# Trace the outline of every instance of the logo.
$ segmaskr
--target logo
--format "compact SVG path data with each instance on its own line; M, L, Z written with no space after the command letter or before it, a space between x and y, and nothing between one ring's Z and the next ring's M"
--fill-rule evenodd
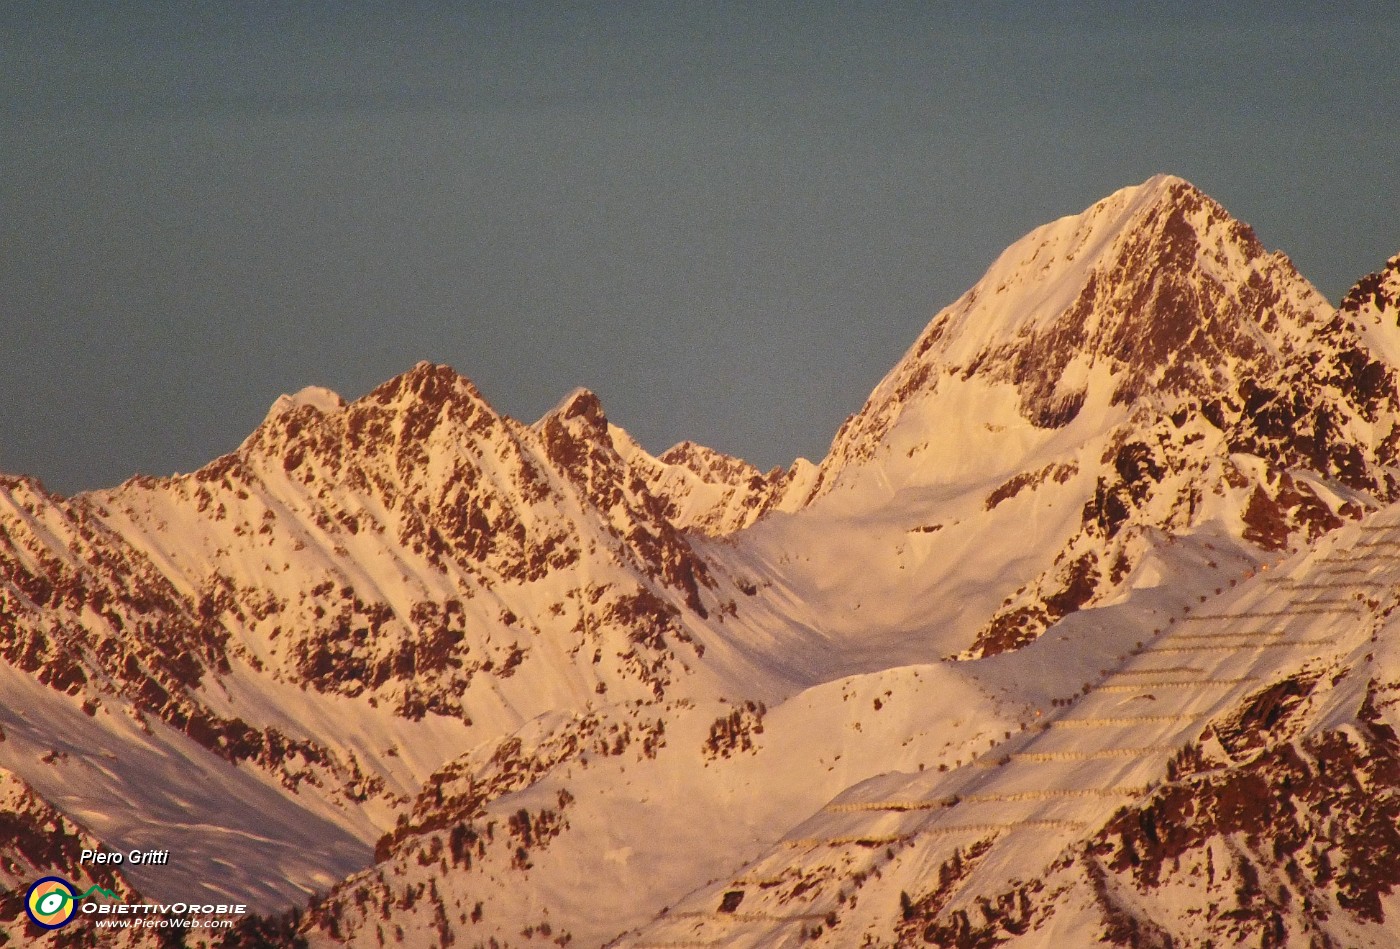
M71 921L77 912L79 902L95 892L111 900L119 899L116 893L96 885L91 886L79 895L70 882L61 877L50 876L41 878L32 884L27 892L25 908L30 919L35 925L47 930L59 929Z
M30 920L41 928L48 930L58 929L70 922L76 914L78 896L72 885L61 877L51 876L42 878L32 884L27 893L25 908Z

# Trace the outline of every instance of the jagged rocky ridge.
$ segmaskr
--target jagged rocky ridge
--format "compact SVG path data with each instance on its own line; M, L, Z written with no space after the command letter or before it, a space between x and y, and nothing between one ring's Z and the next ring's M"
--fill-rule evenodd
M1214 202L1183 181L1161 176L1026 236L965 296L941 313L837 437L825 461L767 473L689 442L653 458L579 389L533 426L501 416L455 371L425 363L352 403L316 388L282 398L241 448L195 473L61 499L27 478L5 480L0 518L0 595L8 718L21 737L0 745L0 760L97 838L134 845L142 824L196 814L185 850L212 856L220 834L285 829L245 855L276 871L233 883L269 912L330 890L305 918L268 925L327 944L599 944L686 900L709 901L706 879L731 880L698 917L764 916L767 898L895 908L868 916L826 906L800 924L805 937L842 945L856 929L876 939L994 940L1091 918L1064 908L1152 888L1089 835L1076 862L1013 848L1020 876L967 869L1012 860L995 840L948 853L890 846L890 868L849 857L812 864L787 842L795 825L853 787L920 774L965 777L972 755L1021 735L1116 663L1153 625L1395 500L1398 257L1333 307ZM1366 925L1352 891L1385 896L1379 877L1345 891L1314 881L1262 902L1300 926L1317 899ZM110 765L139 748L197 767L199 781L161 772L173 805ZM1099 921L1135 933L1196 933L1165 910L1128 911ZM1234 748L1282 754L1268 729L1231 707ZM1363 808L1359 796L1330 804L1302 795L1291 842L1316 840L1321 807ZM783 943L796 930L751 928L718 930L721 944ZM1295 740L1304 761L1341 733L1332 721ZM1235 833L1211 813L1181 854ZM1384 732L1357 725L1367 761L1382 759ZM27 703L76 728L51 729L13 714ZM968 885L1005 912L968 912ZM1196 801L1198 788L1176 775L1161 786ZM222 791L212 761L243 782ZM1248 757L1219 762L1215 772L1254 767ZM768 860L740 886L735 868ZM136 881L157 896L170 878Z
M660 702L677 679L689 679L705 649L701 630L723 604L716 574L667 515L664 503L613 447L608 422L593 394L577 391L532 427L500 416L455 371L424 363L349 405L322 390L284 398L238 450L187 476L134 479L118 488L65 500L20 477L4 482L0 528L0 604L8 667L43 684L90 720L86 737L111 758L152 730L193 758L205 753L273 781L295 805L335 824L367 854L433 771L461 749L504 734L545 711ZM139 781L111 788L90 756L56 735L50 749L74 751L59 768L17 758L14 764L51 791L80 779L110 796L90 808L125 826L118 810L142 810ZM686 688L702 694L719 686L703 676ZM281 899L315 883L293 879Z
M662 694L676 660L667 635L691 657L697 652L680 616L707 616L708 569L661 511L661 504L606 447L606 421L594 396L582 392L530 429L496 415L468 383L447 368L423 364L351 405L327 409L307 402L280 405L238 451L193 474L169 479L138 478L114 490L62 500L21 478L8 483L3 615L18 634L5 642L7 660L61 691L80 695L88 685L115 693L240 760L249 754L223 721L203 721L187 704L206 677L227 674L234 659L324 692L380 695L406 717L466 714L461 698L475 674L509 678L528 656L542 624L575 632L574 650L601 642L598 628L616 625L639 649L600 659L587 685L601 693L611 684ZM633 584L583 583L584 603L531 604L539 616L516 614L507 587L522 588L579 565L594 557L632 574ZM374 571L385 560L400 576ZM488 632L475 642L470 627Z

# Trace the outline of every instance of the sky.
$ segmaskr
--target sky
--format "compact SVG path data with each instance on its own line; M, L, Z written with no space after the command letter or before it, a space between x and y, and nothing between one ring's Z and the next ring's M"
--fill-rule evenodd
M1187 177L1283 252L1332 300L1400 249L1400 23L1391 0L1374 4L872 3L33 3L16 0L0 11L0 472L28 474L65 493L196 468L239 445L279 394L321 384L353 399L423 359L453 365L500 411L531 422L577 385L598 392L609 415L655 453L689 438L768 467L823 456L833 435L940 309L972 285L1002 249L1030 229L1161 171Z

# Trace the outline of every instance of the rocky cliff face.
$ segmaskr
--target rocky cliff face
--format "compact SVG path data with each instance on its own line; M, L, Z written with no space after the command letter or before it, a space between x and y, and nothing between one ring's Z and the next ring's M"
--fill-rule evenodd
M1389 259L1385 267L1362 278L1345 296L1339 309L1357 319L1375 324L1394 323L1400 322L1400 254Z

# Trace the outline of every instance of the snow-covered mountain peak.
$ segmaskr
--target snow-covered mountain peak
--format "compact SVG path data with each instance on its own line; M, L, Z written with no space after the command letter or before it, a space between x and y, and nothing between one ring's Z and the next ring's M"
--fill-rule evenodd
M423 361L348 404L332 391L311 386L294 396L280 396L262 422L235 453L213 462L200 477L219 476L229 465L261 466L266 458L280 463L287 473L299 472L298 478L311 477L309 469L302 469L304 459L318 459L328 472L338 470L346 463L393 466L405 480L416 481L428 472L415 471L426 455L439 453L428 444L442 442L439 447L449 456L458 452L449 446L501 439L514 424L493 409L472 383L450 367Z
M584 417L594 422L601 420L606 423L606 415L599 397L589 389L582 387L576 387L561 400L540 422L552 416L564 420L580 417Z
M796 487L791 473L777 467L765 474L746 461L690 441L680 442L656 457L651 456L614 425L611 436L633 470L646 481L652 493L665 500L668 519L681 528L715 536L727 534L751 524L771 510L780 509L804 488Z
M573 390L535 423L532 427L544 440L553 458L566 468L577 465L587 453L598 449L611 456L614 450L607 416L600 399L590 390L581 387Z
M1104 364L1120 379L1115 401L1129 401L1151 384L1199 393L1223 381L1211 374L1222 358L1267 359L1278 354L1280 321L1307 326L1319 321L1328 309L1323 299L1281 255L1267 255L1252 231L1188 182L1160 175L1139 186L1121 190L1083 212L1039 227L1007 249L976 285L932 322L911 352L917 365L937 365L945 371L1016 383L1028 398L1029 417L1034 423L1061 424L1059 406L1044 403L1076 358Z
M1395 464L1400 435L1395 329L1336 312L1282 254L1266 252L1250 228L1179 177L1159 176L1031 232L1004 252L975 286L936 316L912 347L837 434L799 519L761 531L775 558L796 545L792 536L854 535L852 524L886 523L890 531L869 547L828 561L802 580L839 603L902 602L910 573L923 579L976 545L984 577L1017 575L1035 561L1035 580L996 591L983 583L987 604L960 603L938 626L948 632L978 616L970 657L1018 647L1068 613L1110 600L1157 538L1211 529L1269 551L1311 540L1397 493ZM999 554L982 541L1003 521L1019 541ZM892 628L914 628L920 617L902 613L887 620ZM868 608L850 626L851 637L865 636ZM905 555L877 569L890 549ZM871 596L886 581L889 594Z
M1320 376L1335 383L1348 403L1358 374L1379 374L1377 358L1387 355L1393 343L1343 320L1282 253L1266 252L1251 229L1186 181L1161 174L1136 187L1120 190L1082 212L1037 228L1007 249L974 287L934 317L917 342L837 435L816 492L828 490L841 469L873 456L899 420L948 390L977 381L997 392L1012 387L1017 414L1036 429L1053 430L1069 424L1087 404L1129 411L1145 400L1158 413L1211 406L1221 419L1254 400L1268 401L1276 383Z
M472 382L459 374L450 366L420 360L412 369L383 383L364 398L386 405L403 402L420 402L430 407L439 407L451 400L463 400L485 404L484 398Z
M620 490L638 507L654 508L654 514L676 529L717 536L743 528L782 503L790 496L791 476L778 467L765 475L748 462L690 441L680 442L658 457L649 453L624 429L610 422L598 396L586 388L575 388L530 428L543 443L551 460L597 499L610 499Z
M1037 228L1007 248L976 285L932 323L919 342L937 343L945 358L965 365L990 346L1049 329L1080 301L1087 287L1111 276L1118 281L1149 278L1157 271L1184 271L1199 268L1219 272L1262 255L1262 251L1250 230L1231 219L1224 209L1185 180L1161 174L1138 186L1121 189L1076 215L1067 216ZM1235 245L1229 257L1218 252L1228 244Z

